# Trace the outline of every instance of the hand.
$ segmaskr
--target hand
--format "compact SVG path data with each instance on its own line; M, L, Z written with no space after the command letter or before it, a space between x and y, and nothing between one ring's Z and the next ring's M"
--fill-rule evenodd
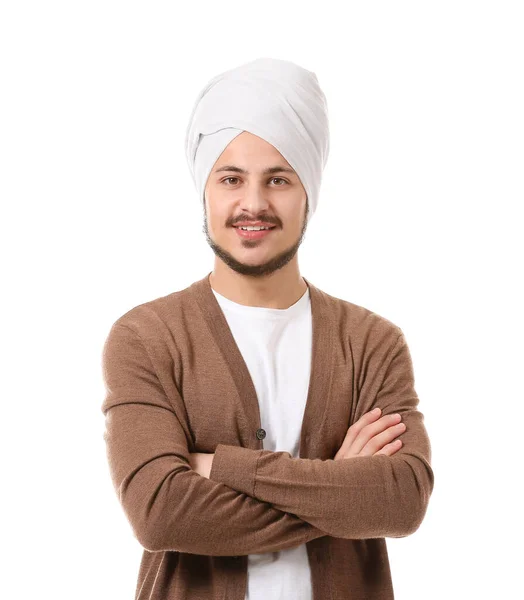
M378 418L382 411L378 410L377 413L369 412L365 414L349 428L343 443L335 456L334 460L350 458L357 456L370 456L378 454L382 454L390 456L400 449L403 441L399 440L392 441L406 430L405 424L400 422L401 416L388 415Z
M210 474L214 457L214 453L190 453L190 464L191 468L202 476L208 478Z

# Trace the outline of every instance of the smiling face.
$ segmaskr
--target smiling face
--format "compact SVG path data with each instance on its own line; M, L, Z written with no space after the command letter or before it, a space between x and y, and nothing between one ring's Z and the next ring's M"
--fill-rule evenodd
M230 142L212 168L205 187L204 218L203 230L207 241L217 257L237 273L256 277L270 274L296 259L296 254L306 232L308 204L306 192L297 174L276 148L258 136L244 131ZM273 228L265 234L254 234L238 230L238 224L254 225L258 222Z

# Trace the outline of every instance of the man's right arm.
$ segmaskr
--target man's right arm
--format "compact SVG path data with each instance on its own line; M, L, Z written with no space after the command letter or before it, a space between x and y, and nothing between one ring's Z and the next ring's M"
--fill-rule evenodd
M104 438L113 485L136 538L144 548L150 551L175 551L206 555L225 556L272 552L294 547L327 534L296 516L277 509L248 495L199 475L190 467L190 454L182 425L157 376L152 359L137 332L129 326L116 321L112 327L103 347L102 364L106 395L101 409L105 417Z

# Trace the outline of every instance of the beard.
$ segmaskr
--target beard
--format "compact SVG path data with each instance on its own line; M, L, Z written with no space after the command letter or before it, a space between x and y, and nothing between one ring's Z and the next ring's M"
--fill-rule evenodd
M309 209L309 204L307 203L301 232L297 241L289 247L264 263L252 265L241 262L221 246L211 239L208 228L206 211L204 206L204 214L203 233L205 234L206 240L216 256L220 258L229 268L242 275L253 277L260 277L269 275L282 268L290 262L296 254L304 238L307 227L307 217ZM259 242L252 242L252 248Z

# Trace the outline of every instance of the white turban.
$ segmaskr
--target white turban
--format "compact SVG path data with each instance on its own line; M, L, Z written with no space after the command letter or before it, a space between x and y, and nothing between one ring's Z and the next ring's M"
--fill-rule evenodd
M268 58L260 58L221 73L210 80L197 97L186 132L186 157L199 198L204 202L204 189L213 166L228 144L243 131L247 131L263 139L275 147L297 173L306 191L309 205L308 221L312 216L317 206L322 174L329 154L329 132L327 102L314 73L290 61Z

